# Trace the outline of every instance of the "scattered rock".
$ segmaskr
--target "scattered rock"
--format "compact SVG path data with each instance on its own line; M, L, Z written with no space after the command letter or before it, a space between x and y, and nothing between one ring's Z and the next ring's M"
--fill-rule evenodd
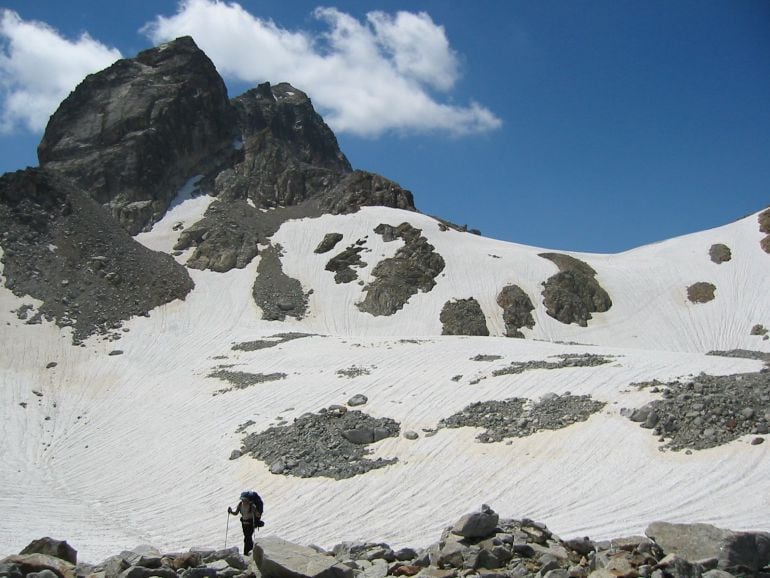
M351 245L340 253L330 259L326 265L325 270L335 273L335 282L339 284L345 283L349 283L358 279L358 275L352 267L362 268L367 265L360 257L360 253L364 251L365 247L357 245Z
M489 336L489 331L486 324L486 319L477 300L473 298L445 302L440 315L440 320L442 324L442 335L450 335Z
M370 452L366 445L385 438L399 436L399 424L390 418L374 418L357 410L347 411L330 411L325 409L316 414L308 413L296 419L292 425L271 427L262 432L248 435L243 439L243 445L248 453L269 465L272 473L302 477L322 476L337 479L347 478L395 463L396 458L371 460L366 457Z
M357 394L348 399L347 405L353 407L357 406L364 405L369 401L366 395L361 394Z
M690 302L698 304L706 303L713 300L715 297L716 286L707 282L698 282L691 285L687 288L687 297Z
M537 403L521 398L513 398L501 401L474 402L459 412L439 421L439 427L455 428L460 427L481 427L487 430L476 437L482 443L499 442L506 438L525 437L540 431L560 429L587 419L604 407L604 403L591 400L590 396L557 395L553 394L544 397Z

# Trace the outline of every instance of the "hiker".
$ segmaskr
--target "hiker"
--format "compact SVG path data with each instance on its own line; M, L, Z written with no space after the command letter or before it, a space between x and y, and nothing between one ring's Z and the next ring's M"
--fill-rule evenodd
M240 501L234 510L228 506L228 514L233 515L240 514L241 518L241 523L244 536L244 555L248 555L252 550L254 546L253 541L253 534L255 527L260 527L265 524L260 520L263 512L263 504L261 499L257 492L251 491L245 491L240 494Z

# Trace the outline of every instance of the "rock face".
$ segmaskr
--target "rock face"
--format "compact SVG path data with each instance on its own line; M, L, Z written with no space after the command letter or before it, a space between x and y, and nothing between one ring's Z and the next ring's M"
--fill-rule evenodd
M463 299L446 302L440 314L440 320L443 326L442 331L442 335L454 335L487 336L489 335L485 317L477 300L473 298Z
M327 233L319 244L313 252L317 254L322 254L326 253L330 251L343 239L343 235L339 233Z
M397 227L381 224L375 229L376 233L381 234L386 242L401 238L406 244L397 251L393 258L383 260L376 265L372 271L373 281L364 288L365 298L356 306L361 310L376 316L394 314L404 306L411 296L419 291L428 292L435 286L435 279L445 267L444 259L436 252L434 247L421 235L421 231L404 222Z
M535 323L531 313L535 309L529 297L521 288L516 285L508 285L503 288L497 297L497 303L503 310L503 318L505 325L507 337L524 338L524 334L520 330L524 327L531 329L534 327Z
M147 229L160 219L183 184L198 174L200 190L216 196L226 204L213 203L203 220L184 232L177 248L198 247L188 266L220 272L246 265L256 254L256 242L264 243L287 218L297 217L297 213L264 214L255 210L303 206L302 216L354 212L361 206L382 205L415 211L412 194L386 178L362 171L353 171L330 128L316 112L306 94L288 84L265 83L229 101L224 83L209 59L189 37L184 37L120 61L105 70L87 77L61 105L51 119L37 152L42 166L66 176L109 211L132 235Z
M339 149L335 136L314 109L310 100L305 93L285 83L274 86L264 83L231 101L237 114L240 131L242 159L216 177L215 188L217 196L224 198L249 199L260 208L294 205L325 192L341 178L342 174L351 172L350 164Z
M335 282L339 284L342 283L350 283L358 278L358 274L352 267L362 268L367 264L361 259L360 254L366 250L365 247L359 244L355 244L348 247L330 259L326 265L325 270L335 273Z
M713 284L706 282L698 282L691 285L687 288L687 296L689 301L693 303L700 304L714 300L715 296L716 288Z
M732 257L730 248L726 245L720 243L712 245L709 251L709 255L712 262L719 264L730 261Z
M135 241L94 201L61 176L44 169L29 169L0 176L0 234L4 251L3 261L7 287L18 296L29 295L44 302L28 323L39 322L41 317L55 321L58 325L72 327L74 340L78 341L94 333L107 333L132 316L144 315L156 306L185 297L194 285L185 269L168 255L152 251Z
M543 298L548 315L565 324L576 323L585 328L593 312L606 312L611 308L612 302L608 294L595 279L596 273L589 265L579 260L567 255L553 253L543 253L538 256L551 260L559 267L560 272L550 278L544 283Z
M108 207L115 218L132 234L145 229L164 214L169 204L183 183L232 148L235 120L224 83L211 62L190 37L185 37L140 53L136 58L120 60L102 72L88 76L62 103L49 122L38 150L40 165L66 175L98 202Z

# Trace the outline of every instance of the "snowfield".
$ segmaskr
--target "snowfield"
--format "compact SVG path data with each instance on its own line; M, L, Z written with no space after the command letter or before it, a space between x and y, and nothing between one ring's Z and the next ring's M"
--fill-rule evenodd
M541 520L563 538L586 535L598 539L641 533L651 521L704 522L731 529L770 530L770 443L752 445L750 435L720 447L690 453L663 451L653 433L621 415L621 408L639 408L657 395L633 386L637 382L760 371L761 361L705 355L709 351L741 348L770 353L770 341L749 333L756 323L770 328L770 256L761 250L756 214L726 226L613 255L570 254L590 264L614 303L608 313L596 313L586 328L562 324L547 315L541 301L542 282L558 271L553 263L537 255L545 250L440 229L436 221L424 215L384 208L366 208L355 214L287 222L272 239L283 248L283 271L310 290L308 315L300 321L263 322L251 295L259 256L246 268L222 274L189 270L196 286L189 296L126 322L120 341L91 337L82 347L72 346L69 332L49 323L26 325L13 311L33 299L16 297L0 286L0 355L3 381L0 411L0 556L16 552L37 537L48 536L67 540L90 563L143 542L167 551L224 544L227 512L243 489L257 489L265 500L265 532L293 541L329 547L344 540L386 541L393 547L426 545L437 540L444 526L486 502L503 516ZM341 481L273 475L267 465L248 456L229 459L245 435L346 400L359 392L369 399L360 409L376 417L392 417L419 439L389 438L373 445L373 457L399 458L394 465ZM396 226L405 221L420 229L447 264L433 291L416 295L394 316L375 317L356 308L363 287L356 282L340 285L324 267L333 255L360 239L366 239L365 267L355 271L366 284L377 261L395 254L402 241L385 242L373 230L380 222ZM428 430L472 402L520 397L536 399L548 393L589 394L607 406L583 423L497 444L478 444L475 428ZM440 312L446 300L475 297L485 314L491 337L441 336ZM535 303L535 328L523 330L527 339L505 339L502 312L494 300L502 287L513 282L523 288ZM212 199L187 196L150 232L136 237L149 248L170 252L178 234L175 223L193 224ZM492 372L515 361L542 360L579 352L614 357L610 364L492 376ZM231 384L208 375L219 367L255 374L285 373L287 378L214 395ZM258 351L232 350L233 345L289 332L313 334ZM716 285L716 299L702 305L687 301L686 287L701 280ZM333 252L319 255L312 251L329 231L345 235ZM732 260L718 265L709 260L709 247L722 242L732 249ZM228 545L240 542L238 523L230 520ZM336 373L353 367L366 369L352 378ZM493 361L473 361L478 354L501 356ZM250 419L256 422L240 434L236 430Z

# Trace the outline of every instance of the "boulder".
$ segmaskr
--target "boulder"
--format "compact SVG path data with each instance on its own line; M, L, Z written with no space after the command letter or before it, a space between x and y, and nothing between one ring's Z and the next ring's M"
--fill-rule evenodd
M264 578L353 578L353 570L337 562L334 557L322 554L311 548L292 543L272 536L258 539L255 543L262 549L263 557L260 570Z
M20 553L22 555L37 553L55 557L66 561L73 565L77 565L77 551L65 541L57 540L47 537L33 541L23 549Z
M702 304L714 300L717 287L711 283L705 282L697 282L687 287L687 297L690 302L697 304Z
M731 259L731 252L730 248L726 245L719 243L712 245L709 251L709 255L712 262L719 264L730 261Z
M568 255L553 253L543 253L538 256L551 260L559 267L560 272L546 280L543 284L543 302L546 308L548 315L565 324L575 323L585 328L593 312L606 312L611 308L612 304L610 297L595 278L596 272L586 263Z
M327 233L319 244L313 252L317 254L322 254L330 251L343 239L343 235L340 233Z
M14 566L25 576L31 573L40 572L47 570L53 572L59 578L77 578L77 574L75 565L55 556L37 553L9 556L0 561L0 566Z
M695 561L719 556L720 550L723 544L733 533L728 530L724 530L708 524L682 524L663 522L652 522L645 531L645 535L656 542L661 548L665 554L675 554L684 559Z
M451 533L467 538L483 538L492 535L497 527L499 520L499 515L486 505L482 505L481 511L466 514L459 519L451 529Z
M364 405L368 402L368 397L362 394L356 394L347 401L347 405L352 407Z

